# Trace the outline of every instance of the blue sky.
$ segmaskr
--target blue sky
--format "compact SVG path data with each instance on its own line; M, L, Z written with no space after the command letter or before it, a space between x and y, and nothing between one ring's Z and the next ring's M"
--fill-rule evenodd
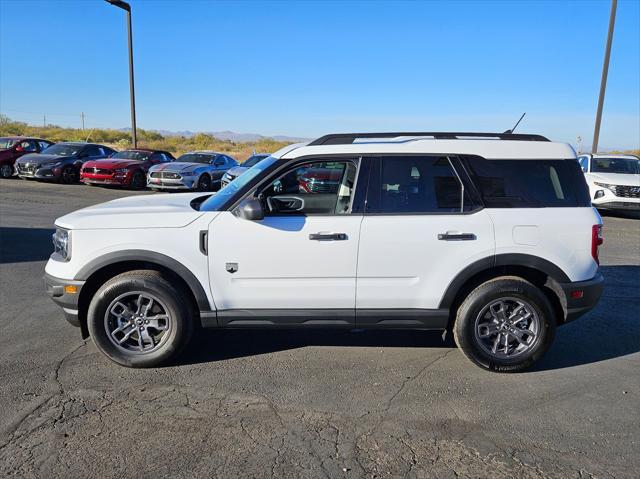
M578 135L590 146L610 7L610 1L458 2L229 2L132 0L138 127L153 129L208 131L227 130L312 137L336 131L422 130L480 130L501 131L511 127L523 111L528 114L518 130L544 134L555 140L575 143ZM128 73L124 12L99 0L41 2L0 0L0 112L13 118L40 124L45 113L48 122L72 126L80 125L80 112L85 112L87 126L120 128L129 125ZM640 0L619 1L600 143L602 147L640 148Z

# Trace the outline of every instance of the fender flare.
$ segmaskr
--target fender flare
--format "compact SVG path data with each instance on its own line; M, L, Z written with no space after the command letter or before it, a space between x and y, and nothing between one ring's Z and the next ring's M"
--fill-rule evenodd
M477 261L471 264L461 271L449 284L444 294L438 307L441 308L451 308L458 293L464 284L470 279L477 274L495 267L506 266L521 266L540 271L553 279L559 283L567 283L571 281L565 272L555 264L541 257L526 254L514 253L507 253L484 258Z
M100 256L91 261L81 268L74 278L74 280L85 281L95 272L109 265L130 261L154 263L167 268L181 278L187 285L195 297L198 307L202 311L209 311L213 309L210 304L202 284L188 268L178 261L170 257L160 253L144 250L136 250L132 249L113 252Z

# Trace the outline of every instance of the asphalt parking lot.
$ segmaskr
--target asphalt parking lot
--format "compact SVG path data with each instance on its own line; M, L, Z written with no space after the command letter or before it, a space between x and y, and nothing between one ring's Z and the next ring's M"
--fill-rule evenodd
M436 333L366 332L207 331L200 335L177 366L148 370L125 369L107 360L69 324L43 291L41 277L51 249L50 240L54 218L78 208L122 196L147 193L75 186L52 185L16 180L0 181L0 475L27 477L144 477L158 476L279 477L638 477L640 469L640 219L605 216L605 242L601 256L606 283L604 296L596 310L559 330L554 346L534 371L513 375L488 374L473 365Z

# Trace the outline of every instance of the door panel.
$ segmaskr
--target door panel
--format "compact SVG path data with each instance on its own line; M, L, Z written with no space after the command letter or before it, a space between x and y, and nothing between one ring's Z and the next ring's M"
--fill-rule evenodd
M259 221L250 221L239 218L229 212L223 212L214 219L209 228L209 263L212 292L219 310L253 310L256 316L264 320L264 310L346 310L349 325L353 325L353 310L355 305L356 268L359 231L363 216L355 215L333 216L271 216ZM273 322L295 323L302 324L306 321L303 315L296 314L286 315L274 311ZM251 315L251 311L245 313L228 311L220 313L221 325L228 323L229 318L241 316L245 318ZM345 233L336 239L314 240L310 236L319 233ZM317 311L309 320L322 321L335 319L336 315L318 315Z
M437 309L447 286L459 272L474 261L495 255L495 246L493 224L487 212L482 210L472 214L456 215L410 215L366 216L362 222L357 278L357 308Z

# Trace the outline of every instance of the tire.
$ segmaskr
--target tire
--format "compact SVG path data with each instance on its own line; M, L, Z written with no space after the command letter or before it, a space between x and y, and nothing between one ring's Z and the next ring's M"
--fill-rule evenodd
M204 174L198 179L197 188L196 186L197 191L211 191L211 189L212 185L210 176L208 174Z
M11 178L13 175L13 168L11 165L7 164L3 164L0 168L0 177L6 179Z
M149 270L137 270L121 274L107 281L95 294L91 300L87 315L87 324L89 332L98 349L113 361L121 365L134 368L157 367L168 363L176 358L188 343L192 335L194 319L193 309L186 300L188 293L181 287L170 282L160 272Z
M60 182L64 184L73 184L78 182L78 176L76 168L70 165L64 167L60 175Z
M549 348L555 336L556 320L553 308L545 294L538 288L529 282L519 277L510 276L496 278L482 284L471 292L458 308L453 329L455 342L469 360L482 368L497 372L519 372L531 367Z
M135 189L144 189L146 186L146 177L142 171L138 170L133 173L131 181L131 187Z

